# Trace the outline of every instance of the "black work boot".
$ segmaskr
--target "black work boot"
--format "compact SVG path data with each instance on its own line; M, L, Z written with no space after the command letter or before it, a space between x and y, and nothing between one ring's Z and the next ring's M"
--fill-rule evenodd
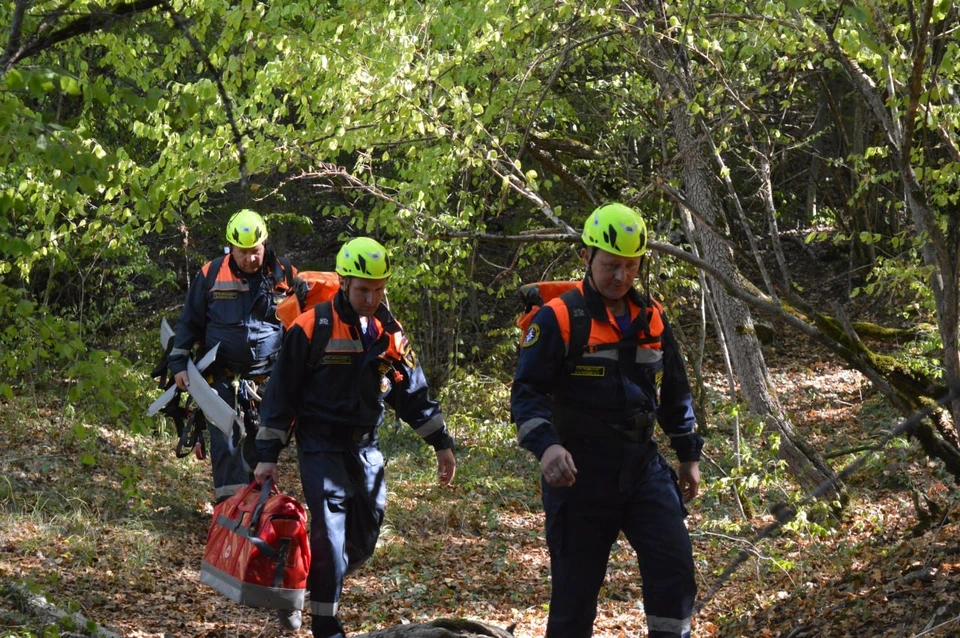
M346 638L345 632L340 622L336 617L330 616L322 616L312 615L312 629L314 638Z

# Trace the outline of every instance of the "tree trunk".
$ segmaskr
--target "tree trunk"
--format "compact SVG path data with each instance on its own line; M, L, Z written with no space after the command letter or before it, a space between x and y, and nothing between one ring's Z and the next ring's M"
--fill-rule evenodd
M829 466L810 445L797 434L773 391L773 384L766 367L749 308L741 301L729 295L721 285L713 285L711 290L731 353L737 378L752 413L762 418L781 435L779 455L787 464L792 474L805 489L811 489L833 478L834 474ZM686 107L687 97L694 93L685 74L688 69L684 52L671 44L669 38L658 39L641 35L640 45L652 74L663 92L669 108L672 128L682 163L683 193L699 217L714 228L726 228L719 196L715 189L719 181L709 168L707 144L696 136L697 129ZM704 259L734 282L742 279L736 268L730 247L710 229L698 224L696 228ZM833 501L843 493L836 485L824 494ZM665 16L660 5L654 7L660 17Z
M914 221L917 237L926 235L922 253L925 264L931 267L931 286L937 311L937 321L942 343L942 361L945 382L951 388L960 384L960 334L957 329L960 316L960 227L955 215L945 217L929 204L926 193L911 163L911 147L917 118L902 115L894 109L888 110L886 98L878 91L877 84L855 60L848 56L829 32L827 38L834 56L842 65L869 109L885 137L892 161L900 176L906 205ZM908 95L901 96L908 105L908 113L916 113L922 82L922 60L927 48L922 44L913 47L916 58ZM950 410L955 424L952 433L942 429L940 433L953 442L957 441L956 423L960 423L960 399L953 401ZM927 22L916 32L924 38L930 26ZM945 222L945 231L940 225Z

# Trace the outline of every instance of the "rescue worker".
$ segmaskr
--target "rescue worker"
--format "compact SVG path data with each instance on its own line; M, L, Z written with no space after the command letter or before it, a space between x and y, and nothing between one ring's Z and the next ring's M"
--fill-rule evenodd
M695 419L684 365L660 303L633 288L646 248L646 225L632 208L615 203L596 208L585 223L580 254L587 272L576 288L546 303L536 315L523 337L511 397L511 410L520 444L539 458L547 544L551 560L552 590L546 636L550 638L579 638L592 636L598 596L605 575L610 549L622 529L638 557L649 636L689 636L696 589L691 543L684 521L687 512L684 505L698 494L701 439L695 431ZM660 453L652 437L654 421L660 423L680 461L679 477Z
M367 560L374 551L385 509L386 493L383 456L378 447L377 429L384 419L384 401L436 451L439 481L448 485L455 475L454 441L447 432L440 406L430 398L427 382L400 325L383 303L386 283L391 274L389 257L384 247L372 238L358 237L343 244L335 261L341 287L333 300L321 303L298 317L288 330L262 408L262 425L257 440L259 460L254 476L259 483L271 476L277 479L277 458L295 431L302 488L311 514L310 532L312 559L308 580L313 635L318 638L345 637L345 632L337 616L344 576Z
M276 257L266 245L268 234L264 219L254 211L246 209L232 215L224 232L231 252L205 264L192 283L179 319L172 349L168 357L169 368L179 389L188 391L187 360L194 345L200 343L198 358L218 344L216 360L203 372L211 386L223 400L243 413L251 410L251 387L245 381L262 384L269 374L278 354L282 339L282 324L276 316L276 306L283 297L292 292L296 270L288 260ZM254 431L241 441L244 433L235 430L233 437L228 437L217 427L208 427L216 503L225 500L250 483L255 456ZM255 428L255 423L248 423L248 427Z

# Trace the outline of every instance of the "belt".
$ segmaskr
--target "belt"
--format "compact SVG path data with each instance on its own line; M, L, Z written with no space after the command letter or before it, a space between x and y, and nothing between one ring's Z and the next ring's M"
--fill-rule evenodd
M343 443L350 443L357 446L367 444L373 442L376 437L376 428L358 428L346 426L336 426L327 424L323 424L313 427L314 431L322 437L335 441Z
M251 375L236 371L230 368L222 368L221 372L225 377L230 378L239 377L253 382L259 385L263 384L269 377L269 374L261 374Z
M604 421L594 416L563 405L555 405L554 414L554 425L562 442L569 439L574 438L605 440L617 440L632 443L646 443L652 438L656 421L656 412L641 412L616 422L610 422Z
M263 359L247 363L241 363L230 361L225 361L220 364L220 369L222 373L229 377L239 377L261 384L269 378L269 374L277 357L276 353ZM249 371L258 370L258 374L250 374Z

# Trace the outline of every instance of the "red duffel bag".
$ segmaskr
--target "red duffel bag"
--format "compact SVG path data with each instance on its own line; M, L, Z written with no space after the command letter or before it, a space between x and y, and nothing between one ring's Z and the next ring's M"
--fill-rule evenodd
M278 491L272 480L268 479L261 488L254 482L215 507L200 573L200 580L234 601L248 606L278 609L302 609L305 598L306 583L311 557L305 509L297 500Z

